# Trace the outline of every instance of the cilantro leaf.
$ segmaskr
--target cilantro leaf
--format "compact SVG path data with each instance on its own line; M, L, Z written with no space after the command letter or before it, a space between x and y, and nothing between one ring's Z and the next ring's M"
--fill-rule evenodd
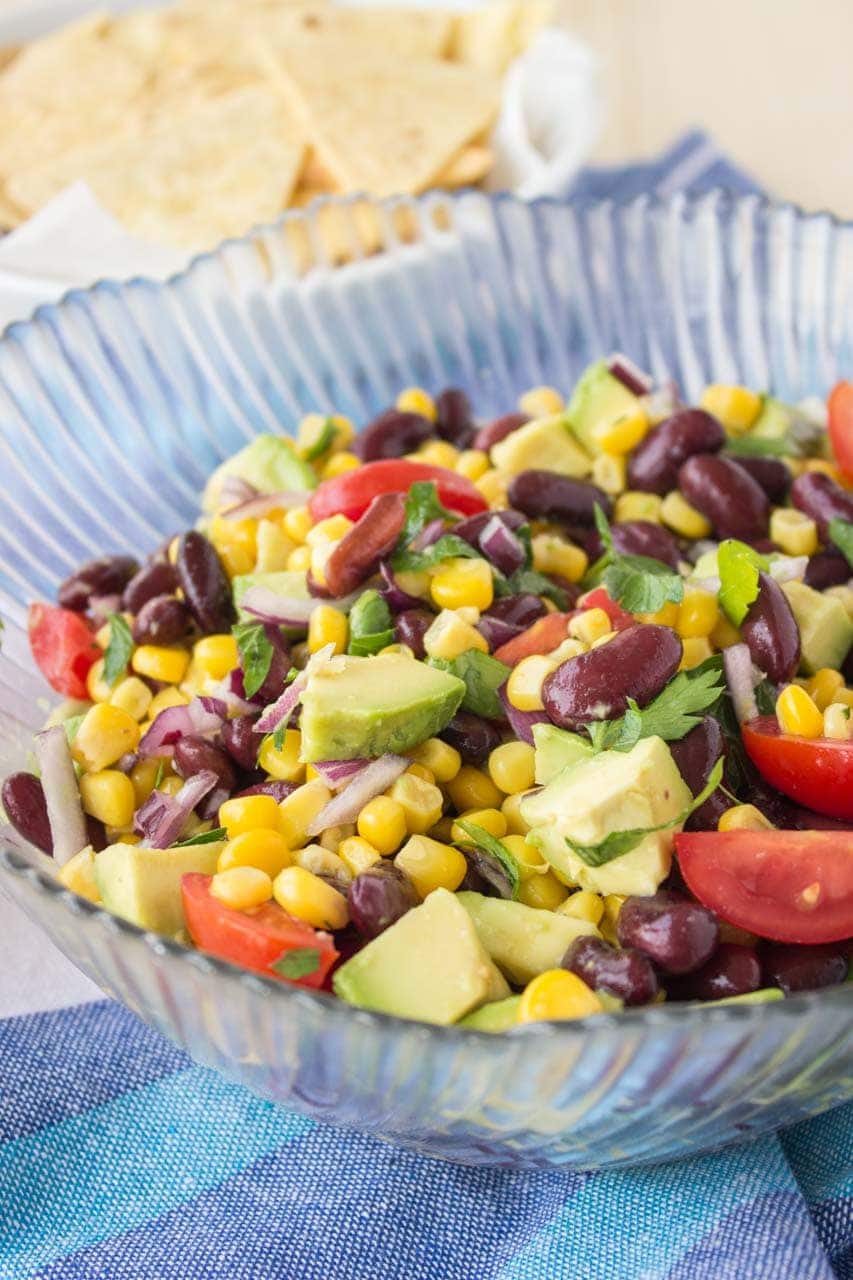
M452 659L429 658L429 665L448 672L463 680L466 686L466 692L460 708L490 719L502 718L505 714L496 690L509 678L510 668L492 656L475 649L471 649Z
M731 437L726 441L725 453L734 457L774 457L799 456L800 447L797 443L786 436L778 437L763 437L747 435L739 437Z
M433 567L446 559L458 557L480 558L480 553L465 540L455 534L446 534L421 552L406 548L395 552L390 561L394 572L419 571Z
M264 624L259 622L245 622L237 624L232 628L237 644L243 676L245 695L249 699L255 695L263 684L269 672L273 656L273 646L266 632Z
M187 839L175 843L170 847L174 849L188 847L196 845L204 845L224 840L227 834L225 827L218 827L192 836Z
M273 737L273 746L276 751L280 751L284 748L285 737L289 722L289 718L281 722L275 730Z
M376 653L393 642L395 633L390 611L387 604L376 589L370 589L362 593L350 611L348 653L359 656L368 656Z
M276 960L271 963L271 969L284 978L294 980L316 972L320 964L320 953L318 948L299 947L285 952Z
M642 738L658 736L667 741L680 740L700 722L703 715L717 703L723 690L720 661L709 660L709 666L689 672L679 672L649 705L641 710L633 699L628 699L628 711L618 720L590 723L587 727L593 744L597 750L629 751Z
M520 568L508 577L499 574L493 570L495 589L495 595L499 597L517 594L532 594L542 596L552 600L561 611L569 608L569 599L567 593L544 574L529 568ZM515 532L520 535L521 530Z
M611 598L619 603L626 611L634 613L656 613L668 602L679 604L685 595L682 577L667 564L647 556L622 554L615 549L609 524L599 505L595 503L594 510L595 525L604 546L604 553L588 572L585 581L588 586L603 584Z
M303 460L309 462L315 461L325 453L334 441L336 429L332 418L326 417L316 440L302 452Z
M610 833L602 842L588 846L579 844L565 838L567 846L588 866L599 867L629 852L639 844L647 835L679 826L715 792L722 780L725 759L721 757L715 764L704 788L679 815L667 822L643 829L634 829Z
M124 618L116 613L109 614L110 636L104 659L103 678L109 686L113 687L126 671L134 646L130 627Z
M512 899L517 899L521 877L517 860L502 841L477 824L458 817L456 824L469 836L472 843L488 854L497 861L509 881Z
M853 568L853 524L838 517L830 519L828 526L828 533L829 539L841 552L847 560L849 565Z
M596 528L606 552L613 553L614 549L612 535L609 524L605 515L597 501L594 505L594 519Z
M750 607L759 594L759 572L768 570L769 564L768 559L746 544L735 539L726 539L720 544L717 554L718 571L721 584L719 594L720 605L733 625L738 626L743 622Z
M442 505L438 497L436 485L433 481L418 481L411 485L405 504L405 523L397 545L399 549L405 548L429 523L438 518L453 521L457 518Z
M161 758L158 763L158 767L156 773L152 790L155 790L159 788L164 776L165 770L165 758Z

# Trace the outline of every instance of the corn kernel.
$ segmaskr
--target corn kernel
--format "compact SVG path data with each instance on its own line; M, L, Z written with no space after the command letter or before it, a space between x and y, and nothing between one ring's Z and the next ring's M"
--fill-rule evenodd
M682 640L682 654L678 670L691 670L698 666L713 654L713 650L709 640L705 637L688 637Z
M322 781L314 780L298 787L279 803L279 828L289 848L296 849L304 846L308 838L308 828L332 797L332 793Z
M718 419L728 434L741 435L753 425L761 412L763 398L744 386L713 384L705 388L700 401L701 407Z
M719 617L709 637L714 648L721 650L739 642L741 638L739 631L721 611Z
M824 710L823 717L824 721L823 734L826 738L845 741L851 738L851 711L850 707L840 703L833 702Z
M284 840L277 830L260 828L253 830L247 830L229 839L220 854L217 863L217 871L224 871L232 868L245 866L259 868L273 878L285 867L292 864L293 859Z
M782 732L813 739L821 736L823 732L823 717L819 709L806 690L794 684L789 684L781 692L776 702L776 714Z
M488 775L470 765L462 765L456 776L446 784L446 789L455 808L460 812L479 809L499 808L504 797Z
M235 636L223 633L205 636L193 645L193 660L200 674L205 678L217 681L222 679L239 665L240 659Z
M489 608L493 601L494 591L492 572L488 562L482 559L455 558L446 561L431 579L430 590L433 601L440 609L452 609L471 606L483 611Z
M737 830L773 830L773 825L753 804L741 804L733 806L724 812L718 820L718 830L723 832Z
M521 396L518 401L518 411L533 419L548 416L562 412L565 406L564 398L554 387L542 385L530 389Z
M407 836L406 812L401 803L387 796L376 796L363 807L357 819L358 834L371 843L384 856L388 856L396 852Z
M520 808L521 804L525 798L525 793L519 793L506 797L501 804L501 811L506 819L508 834L525 836L530 828L521 815Z
M285 570L289 557L298 545L284 531L280 523L272 519L266 518L259 521L257 529L257 549L255 567L255 572L273 572Z
M411 659L415 659L415 653L409 646L401 643L394 643L383 647L378 654L394 654Z
M542 873L532 875L522 880L518 892L518 900L530 907L543 910L554 911L564 902L568 894L568 890L557 878L550 869Z
M599 925L600 931L605 940L614 945L618 944L618 939L616 930L620 911L626 899L625 895L609 894L604 896L604 909Z
M580 640L585 644L590 645L610 632L612 627L610 618L606 611L597 607L585 610L570 620L568 627L570 637Z
M413 775L408 771L403 776L397 779L388 792L389 798L401 806L405 817L406 829L409 834L422 834L429 830L441 817L443 806L443 795L439 788L432 782Z
M293 853L294 864L320 877L334 880L336 886L343 893L351 882L352 877L344 861L333 851L324 845L317 843L312 843Z
M560 574L572 582L579 582L583 577L588 567L588 557L583 550L557 535L545 533L535 535L532 540L533 566L536 571L547 574L552 573Z
M488 770L493 782L503 793L510 794L527 790L535 784L534 748L530 744L520 741L510 741L495 748L490 754L488 760Z
M842 705L853 708L853 690L846 688L841 688L834 694L833 702Z
M344 840L339 844L337 852L352 876L356 877L371 866L381 861L382 856L376 848L366 840L358 836L353 836Z
M296 865L283 869L275 879L272 886L273 895L280 906L290 914L319 929L334 931L345 927L349 920L347 900L341 893L312 872Z
M592 482L609 495L616 497L625 491L627 483L627 463L624 456L618 456L608 453L599 453L593 459L591 476Z
M182 648L169 646L143 645L136 648L131 659L131 667L136 674L171 684L179 684L185 676L189 662L189 654Z
M508 507L508 485L509 477L503 472L495 468L490 468L481 475L474 483L478 491L492 509L502 509Z
M498 839L502 838L507 833L507 824L505 816L498 808L489 807L487 808L466 810L459 816L466 822L480 827ZM471 843L471 838L460 825L458 821L452 826L451 837L455 843Z
M395 406L398 411L417 414L434 423L438 417L438 411L434 399L421 387L409 387L402 391L396 399Z
M838 691L844 687L844 679L840 672L832 668L821 668L805 682L805 689L820 711L824 711L833 702Z
M247 866L240 866L217 872L212 878L210 884L210 893L226 906L234 910L245 911L269 901L273 894L273 886L269 874L259 869Z
M435 784L436 780L435 776L430 769L416 762L408 766L406 770L407 775L421 779L426 782L431 784Z
M595 925L599 924L604 913L604 902L600 895L588 890L579 890L570 894L560 905L557 909L560 913L570 917L587 921Z
M642 623L667 626L673 629L677 626L679 606L671 602L666 602L659 610L653 613L638 613L634 616Z
M612 421L600 421L593 427L592 436L598 448L611 455L621 456L631 452L644 438L650 427L648 417L640 408L627 413Z
M229 841L242 834L259 829L278 830L279 822L279 813L278 804L273 796L264 794L256 794L226 800L220 807L218 813L218 823L225 828Z
M182 779L175 775L170 775L162 778L161 782L156 789L164 794L168 796L175 796L181 789L184 784Z
M703 514L689 504L678 490L672 490L663 500L660 512L660 518L662 523L680 536L689 539L708 538L713 528Z
M301 743L301 735L298 730L288 729L285 733L281 748L275 747L275 734L267 735L261 739L258 757L258 765L271 777L277 780L299 783L305 778L305 765L300 761Z
M101 658L95 661L87 673L86 684L88 696L94 703L109 702L112 694L112 687L106 681L103 676L105 660Z
M165 770L166 762L161 758L152 757L138 760L131 769L129 775L134 790L135 808L140 807L151 793L158 775L163 776L161 770Z
M327 828L322 832L319 841L320 846L326 850L334 853L338 852L340 844L346 839L356 836L356 826L354 822L349 824L342 824Z
M350 471L357 469L361 464L361 460L354 454L345 450L331 455L322 467L321 476L323 480L331 479Z
M288 557L287 562L287 570L291 572L306 572L311 568L312 552L312 548L307 545L300 545L293 550Z
M640 520L652 523L660 523L663 499L656 494L630 490L621 494L616 500L614 511L614 523L621 523Z
M507 699L514 708L521 711L543 710L542 689L545 679L560 664L549 655L534 654L524 658L514 667L507 681L506 688Z
M424 650L429 657L450 660L472 649L485 653L489 652L488 644L483 636L471 624L466 622L452 609L443 609L432 622L423 636Z
M108 826L122 828L132 824L135 805L135 794L132 781L127 775L117 770L106 769L96 772L84 773L80 779L79 787L84 811Z
M444 467L450 470L454 469L458 456L458 451L449 441L441 440L436 440L425 443L417 452L416 460Z
M439 887L455 892L467 873L467 863L463 854L451 845L442 843L422 834L413 834L394 859L395 864L413 883L417 892L422 899Z
M308 630L308 651L313 654L329 644L333 644L335 653L344 653L346 649L349 629L347 616L343 611L331 605L321 603L314 608L310 618Z
M312 519L308 506L300 506L286 511L282 518L282 526L285 532L297 543L304 543L312 526Z
M409 758L426 767L433 775L436 782L446 783L452 780L458 773L462 763L460 753L450 745L437 738L430 738L408 752Z
M340 541L354 526L352 521L342 513L323 519L309 529L305 537L305 542L310 546L315 547Z
M84 716L79 726L71 747L73 759L90 772L100 772L116 762L122 755L135 750L140 738L139 724L126 711L105 703L96 703Z
M603 1011L601 1001L594 991L575 974L563 969L553 969L537 975L527 986L522 994L518 1012L518 1019L522 1024L537 1021L566 1020L585 1017Z
M153 698L152 690L141 680L133 675L120 681L113 690L109 700L112 705L124 710L137 721L144 719L150 708Z
M594 647L602 641L609 640L615 633L609 632L594 642L593 646L588 646L580 640L573 638L569 638L563 641L547 655L552 662L559 664L579 656L587 651L588 647Z
M454 469L460 475L473 482L479 480L490 468L488 455L484 451L476 449L470 449L461 452L458 456Z
M770 514L769 535L772 541L785 553L792 556L811 555L818 550L818 534L816 522L804 513L793 508L777 508Z
M682 602L678 608L678 614L675 629L682 639L710 636L718 622L720 614L716 597L709 592L687 588Z

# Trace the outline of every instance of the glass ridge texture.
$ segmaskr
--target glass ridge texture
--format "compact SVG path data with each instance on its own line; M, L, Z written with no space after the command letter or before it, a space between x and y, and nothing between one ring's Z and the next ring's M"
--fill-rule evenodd
M143 553L195 521L204 480L213 467L260 431L291 431L305 411L339 411L362 423L389 404L404 385L464 387L482 418L509 410L523 389L542 383L568 389L588 362L619 349L660 379L672 377L691 400L707 381L742 382L790 399L827 392L836 377L853 373L853 225L750 197L640 198L626 204L535 201L467 193L385 201L371 211L381 252L359 252L364 223L347 201L331 202L354 247L351 261L338 266L325 259L317 206L225 244L168 282L100 283L11 326L0 341L0 445L3 462L3 517L0 521L0 610L5 622L0 669L0 764L3 774L26 765L33 735L56 700L30 660L25 629L26 602L54 598L57 584L83 560L107 552ZM3 886L78 967L198 1060L290 1108L444 1158L475 1164L587 1168L638 1164L697 1153L807 1117L853 1097L853 984L765 1005L658 1006L571 1023L539 1024L502 1035L432 1027L355 1009L333 999L260 978L123 922L58 886L43 855L21 845L7 827L0 856ZM415 240L397 236L403 215Z

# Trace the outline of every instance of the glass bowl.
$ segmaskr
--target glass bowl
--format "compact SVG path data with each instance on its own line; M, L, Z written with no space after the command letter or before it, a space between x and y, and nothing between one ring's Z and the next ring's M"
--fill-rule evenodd
M169 282L99 283L11 327L0 342L0 419L5 507L0 529L0 603L6 626L0 670L0 764L5 772L22 766L52 697L30 661L23 627L27 600L52 596L59 581L83 559L108 551L144 551L195 520L198 495L210 469L260 430L290 430L306 410L342 411L362 423L408 385L463 385L483 417L511 409L520 390L543 382L567 389L588 361L617 348L695 397L706 380L743 381L790 399L827 391L836 375L853 371L853 226L748 197L582 204L466 194L372 203L329 202L224 245ZM499 1036L428 1026L353 1009L330 998L264 980L127 924L59 887L44 856L17 846L8 832L0 859L6 888L83 972L198 1059L260 1094L323 1120L363 1130L430 1154L469 1163L586 1168L636 1164L699 1152L808 1116L853 1097L853 984L764 1006L660 1006L573 1023L536 1025Z

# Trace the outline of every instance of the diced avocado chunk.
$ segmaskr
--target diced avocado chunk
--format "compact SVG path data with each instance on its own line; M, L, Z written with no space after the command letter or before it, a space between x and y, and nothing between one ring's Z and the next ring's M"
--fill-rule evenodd
M475 892L465 891L457 894L458 900L470 915L483 946L499 969L515 984L523 985L542 972L559 966L570 944L579 936L599 936L597 928L590 922L549 911L530 907L517 901L488 897Z
M178 934L185 926L181 892L181 879L184 874L195 872L210 875L215 874L217 861L225 842L219 841L215 843L191 845L184 848L158 849L120 843L111 845L94 856L94 877L104 906L110 911L145 929L171 936Z
M521 996L511 996L502 1000L490 1002L460 1020L459 1025L468 1028L488 1032L500 1032L505 1031L518 1024L518 1012L521 1001Z
M573 436L567 414L562 413L534 420L518 428L493 447L491 453L493 464L506 474L513 475L531 469L543 469L574 478L583 478L591 472L592 460Z
M787 435L792 425L794 414L791 407L772 397L765 395L759 416L749 430L749 434L762 438L782 438Z
M535 782L540 785L545 785L564 769L591 758L595 753L592 743L580 735L559 728L550 724L542 723L534 725L532 730L535 750Z
M673 836L680 827L675 820L689 807L692 797L665 742L659 736L641 739L629 752L605 751L561 773L540 791L527 796L520 805L521 815L531 828L525 839L539 848L552 867L571 882L601 894L652 895L670 871ZM567 845L566 838L585 846L597 845L614 832L650 829L672 821L666 830L649 831L631 850L599 866L589 866Z
M701 1003L711 1006L730 1004L752 1004L770 1002L784 999L784 993L780 987L769 987L713 1001L705 1001Z
M310 677L302 698L302 759L307 762L330 759L373 758L388 752L402 753L443 730L458 708L467 690L463 680L400 654L381 654L371 657L339 655Z
M841 669L853 641L853 625L842 602L836 598L817 591L798 581L790 581L781 585L790 605L800 632L801 648L800 672L810 675L823 668Z
M470 917L453 893L439 887L338 969L332 981L336 995L349 1003L377 1011L441 1025L453 1024L483 1003L508 996L509 992L481 943Z
M594 438L594 428L601 423L612 423L621 417L636 412L640 403L639 398L608 370L606 362L601 360L586 368L576 386L566 410L566 414L576 437L588 452L594 454L601 451Z
M99 903L101 899L95 876L95 856L92 846L86 846L73 856L59 869L58 878L64 887L94 903Z
M223 482L226 477L232 476L243 480L261 493L308 490L316 488L317 478L313 468L296 454L293 442L286 437L262 433L241 450L221 464L211 475L205 488L202 505L204 512L217 511Z

